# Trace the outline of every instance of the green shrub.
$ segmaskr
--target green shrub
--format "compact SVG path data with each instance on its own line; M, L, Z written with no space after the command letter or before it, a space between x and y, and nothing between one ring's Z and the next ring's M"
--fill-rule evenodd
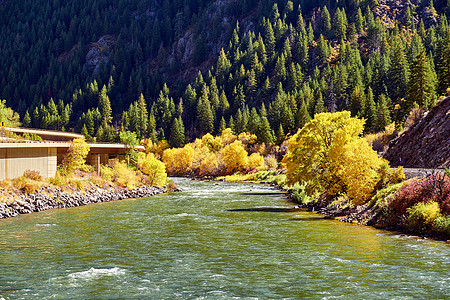
M440 214L440 210L438 202L433 201L429 201L427 202L420 202L411 207L407 209L408 215L408 226L410 229L420 233L425 233L430 232L433 230L435 222L437 218Z
M311 201L311 197L309 196L308 195L305 189L306 188L306 184L303 184L295 183L293 187L292 188L292 198L295 202L303 204L305 204Z
M447 239L450 239L450 216L445 216L441 214L436 218L434 226L437 233L441 235L443 237Z

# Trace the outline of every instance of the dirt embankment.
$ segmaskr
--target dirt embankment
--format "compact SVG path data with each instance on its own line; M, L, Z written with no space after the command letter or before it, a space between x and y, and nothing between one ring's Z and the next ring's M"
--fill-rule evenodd
M418 123L395 139L390 142L389 147L383 157L390 161L392 166L403 166L409 168L450 168L450 96L442 100L438 104L422 117Z

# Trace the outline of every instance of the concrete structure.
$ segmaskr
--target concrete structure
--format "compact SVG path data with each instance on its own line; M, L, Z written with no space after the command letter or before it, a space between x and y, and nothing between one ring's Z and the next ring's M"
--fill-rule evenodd
M24 128L19 128L5 127L4 130L7 131L17 134L21 135L25 133L30 134L34 134L40 136L43 140L50 141L65 141L69 142L76 138L83 138L83 135L75 133L57 131L47 130L43 130Z
M58 147L64 147L68 149L70 143L0 143L0 180L22 176L26 170L32 170L39 171L42 177L52 177L56 174L57 162L57 157Z
M39 171L41 176L48 178L56 175L57 165L61 163L70 146L70 142L55 142L47 141L43 142L27 141L22 141L11 139L2 139L0 142L0 180L16 178L22 176L26 170L30 170ZM123 144L104 144L87 143L90 147L90 151L85 161L94 167L95 171L99 171L100 164L106 164L109 159L122 157L126 154L127 146ZM28 130L22 129L22 133L26 132L48 137L50 136L54 138L58 137L64 141L82 136L75 134L59 132L53 132L37 130ZM144 146L137 146L137 150L144 151ZM19 133L18 128L13 131Z

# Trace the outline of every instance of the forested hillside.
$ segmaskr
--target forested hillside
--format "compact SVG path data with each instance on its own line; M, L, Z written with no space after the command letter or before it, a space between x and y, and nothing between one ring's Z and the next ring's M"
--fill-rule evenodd
M76 0L70 1L1 1L0 38L0 97L21 114L24 126L57 129L73 129L99 141L117 141L119 131L135 131L139 138L168 139L172 146L181 146L189 139L209 132L216 133L227 127L232 127L236 133L248 131L256 134L261 142L280 142L289 133L294 133L316 113L327 111L350 110L352 115L366 118L366 131L381 130L392 121L402 122L413 107L419 105L429 110L450 85L450 28L447 20L450 10L450 1L403 1L370 0L326 1L269 1L265 0L229 1L128 1Z

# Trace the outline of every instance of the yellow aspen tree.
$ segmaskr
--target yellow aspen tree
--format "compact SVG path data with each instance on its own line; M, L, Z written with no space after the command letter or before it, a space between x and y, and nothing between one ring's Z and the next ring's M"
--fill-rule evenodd
M364 120L351 117L348 111L317 114L313 120L308 123L293 136L288 142L288 152L282 160L286 167L287 183L291 185L295 183L306 183L306 190L309 195L315 196L326 191L329 195L334 195L347 192L349 197L352 197L354 202L360 204L369 198L380 177L378 172L382 164L387 162L378 157L375 151L371 149L367 142L360 137L364 128Z
M247 168L251 169L255 169L259 170L265 167L265 162L263 156L262 156L258 153L253 153L249 156L248 161Z
M242 141L234 141L234 142L224 147L221 152L222 156L227 172L232 173L243 170L247 164L248 160L247 153L242 145Z
M164 163L163 163L157 159L156 158L152 153L150 153L145 160L142 165L141 170L144 174L146 174L151 185L162 187L165 184L167 175Z

